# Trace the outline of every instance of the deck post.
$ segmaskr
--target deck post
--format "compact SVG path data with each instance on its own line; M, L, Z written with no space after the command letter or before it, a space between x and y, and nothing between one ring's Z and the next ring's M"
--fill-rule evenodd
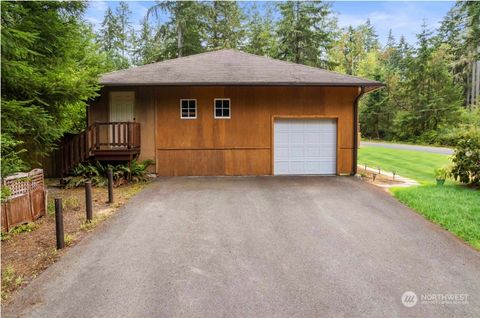
M127 123L128 129L127 148L130 149L131 149L133 140L132 139L133 134L132 123L130 122Z
M97 124L95 128L95 148L98 149L100 148L100 126Z

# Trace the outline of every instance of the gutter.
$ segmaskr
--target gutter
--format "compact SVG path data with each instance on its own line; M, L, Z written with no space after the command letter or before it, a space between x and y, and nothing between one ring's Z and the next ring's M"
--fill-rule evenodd
M360 91L359 95L355 98L353 106L354 108L354 126L353 130L354 136L354 143L352 151L353 151L352 169L351 176L353 176L357 174L357 169L358 147L358 104L359 100L365 93L365 88L363 85L360 89Z
M100 82L100 85L104 87L121 87L144 86L291 86L296 87L300 86L325 87L374 87L370 90L368 92L385 86L385 84L377 82L369 83L361 83L347 82L343 83L321 82L162 82L153 83L151 82L139 83L131 82L120 83L106 82Z

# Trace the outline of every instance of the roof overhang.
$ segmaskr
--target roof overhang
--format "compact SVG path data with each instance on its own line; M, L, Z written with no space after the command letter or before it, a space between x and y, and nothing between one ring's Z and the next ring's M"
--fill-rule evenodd
M105 87L114 87L137 86L294 86L298 87L305 86L334 87L363 87L365 92L370 92L374 90L379 89L386 86L386 85L382 83L378 83L365 85L366 84L361 85L357 83L330 83L286 82L274 82L276 83L268 82L181 82L159 83L117 83L119 82L114 83L104 82L99 84Z

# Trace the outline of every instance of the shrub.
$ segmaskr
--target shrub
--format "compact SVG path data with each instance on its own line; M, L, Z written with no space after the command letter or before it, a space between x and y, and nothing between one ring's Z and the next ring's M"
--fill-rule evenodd
M455 179L463 183L475 186L480 186L480 137L476 136L461 138L458 142L452 160L454 165L452 169L452 174Z
M130 165L124 164L110 165L112 164L102 165L99 161L93 162L81 163L72 169L72 176L66 178L66 187L71 188L84 185L86 181L91 181L93 186L103 186L107 185L107 175L108 169L112 168L114 182L114 186L118 186L127 183L130 178L134 182L147 181L147 169L150 165L154 164L154 160L147 160L140 162L133 160Z
M73 168L71 176L65 179L67 188L72 188L84 185L86 181L91 181L93 186L103 186L107 184L106 175L107 174L103 175L103 167L98 161L94 163L90 162L86 163L80 163Z
M147 176L148 172L147 171L148 167L156 163L152 160L145 160L141 162L135 160L133 161L132 161L128 172L131 174L132 181L136 182L145 181L147 180Z
M451 176L451 173L449 168L447 167L441 167L443 168L438 168L434 170L434 173L437 180L445 180Z
M9 187L1 185L0 188L0 201L3 202L7 201L7 200L10 196L11 195L11 191Z

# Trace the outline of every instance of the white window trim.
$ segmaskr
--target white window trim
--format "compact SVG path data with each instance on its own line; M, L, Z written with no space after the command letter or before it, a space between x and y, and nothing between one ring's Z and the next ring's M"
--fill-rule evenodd
M197 119L198 112L197 108L197 99L180 99L179 105L180 115L180 119L188 120L192 120ZM182 114L182 101L193 101L191 100L195 101L195 117L183 117Z
M232 110L231 99L229 98L215 98L214 101L213 110L214 114L214 118L217 119L230 119L232 114ZM228 100L229 102L229 116L216 116L216 101L218 100L223 100L221 101Z

